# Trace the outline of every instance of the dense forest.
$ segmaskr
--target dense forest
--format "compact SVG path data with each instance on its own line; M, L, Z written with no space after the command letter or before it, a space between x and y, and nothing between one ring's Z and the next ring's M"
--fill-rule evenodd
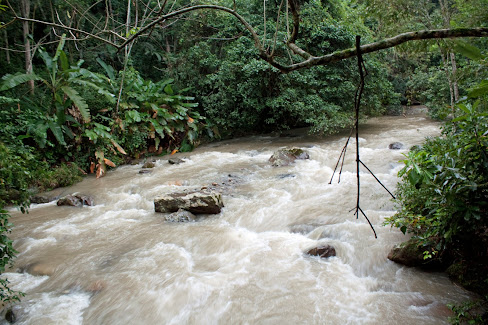
M189 151L203 142L244 135L285 131L292 128L309 127L311 132L327 135L354 126L354 96L359 79L355 57L326 64L314 64L287 71L284 67L294 66L315 57L355 48L355 36L360 35L362 44L372 43L407 32L426 30L464 30L488 27L488 0L398 0L386 1L368 0L212 1L174 0L170 1L2 0L0 4L0 144L1 273L15 255L8 233L11 226L6 206L15 205L26 211L32 193L72 184L90 172L101 178L108 169L147 156ZM409 152L397 192L399 211L389 223L413 235L426 260L441 260L459 282L484 295L488 294L486 279L488 261L487 180L488 39L484 37L460 38L456 35L408 42L363 55L367 76L361 106L361 118L386 114L401 115L407 105L426 104L433 119L446 120L442 137L430 140ZM6 302L20 298L18 293L9 291L7 280L2 279L1 299ZM201 10L184 10L200 4ZM487 36L485 30L470 36Z

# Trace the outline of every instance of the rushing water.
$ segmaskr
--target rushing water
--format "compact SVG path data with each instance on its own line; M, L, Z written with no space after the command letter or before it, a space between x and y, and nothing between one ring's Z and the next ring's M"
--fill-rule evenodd
M355 206L356 186L354 140L350 145L340 183L328 184L335 164L346 138L344 134L326 139L311 136L281 137L255 137L221 142L203 146L188 154L185 164L169 165L166 157L158 161L150 174L139 174L142 165L122 166L98 180L91 177L72 187L57 190L65 194L77 192L94 196L96 205L82 208L58 207L53 203L33 205L29 214L14 213L15 230L12 235L19 253L14 269L6 275L16 288L28 294L14 309L20 324L403 324L438 324L447 322L448 310L444 304L462 301L470 297L469 293L451 283L444 274L424 272L395 264L385 257L394 245L408 239L400 231L381 225L384 219L395 212L388 195L367 172L361 173L361 206L379 233L376 240L364 217L357 219L350 210ZM361 158L390 189L394 189L404 150L388 150L388 143L400 141L408 148L423 141L424 137L439 134L438 125L419 115L406 117L385 117L371 120L360 128ZM224 184L224 212L189 223L170 223L154 212L153 199L160 194L213 184ZM286 167L270 167L268 160L273 151L284 146L305 147L311 158ZM327 259L307 256L303 252L319 244L330 244L336 248L337 256ZM35 275L20 271L35 265L47 276Z

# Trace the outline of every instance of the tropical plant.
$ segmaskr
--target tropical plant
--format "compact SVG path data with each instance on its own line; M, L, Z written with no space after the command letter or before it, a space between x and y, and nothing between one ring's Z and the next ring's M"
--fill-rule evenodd
M31 176L29 169L27 168L27 164L32 162L29 156L24 157L13 155L7 147L0 141L0 276L4 273L6 268L11 264L17 253L13 247L13 242L8 236L11 231L12 225L9 220L11 214L4 208L8 204L14 204L19 206L22 212L26 212L29 203L28 199L29 195L27 189ZM0 302L7 304L15 301L19 301L24 294L10 289L8 278L0 277Z
M463 239L464 244L469 243L473 245L486 245L484 231L488 226L488 221L485 217L488 211L488 114L480 108L480 100L472 104L464 102L457 105L462 114L444 126L442 137L427 140L421 148L416 148L406 156L405 165L399 174L402 178L397 190L397 197L400 204L399 211L385 222L401 229L404 233L409 232L439 252L449 249L454 242Z

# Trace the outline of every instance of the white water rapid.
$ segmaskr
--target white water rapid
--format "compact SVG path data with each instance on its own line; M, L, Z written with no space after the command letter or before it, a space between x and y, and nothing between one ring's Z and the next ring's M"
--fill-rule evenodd
M446 324L449 311L445 304L467 300L471 294L452 284L444 274L424 272L395 264L387 259L388 252L396 244L409 239L398 230L382 226L383 220L394 213L394 207L387 192L364 170L361 174L361 206L374 225L379 236L376 240L366 220L362 216L357 220L351 211L356 201L355 142L350 143L340 184L327 184L348 133L326 138L303 135L292 137L253 137L215 143L199 147L192 153L179 155L187 158L185 164L169 165L166 157L159 159L150 174L138 174L142 164L120 167L98 180L91 176L71 188L58 189L58 194L84 193L95 197L94 207L58 207L53 203L33 205L28 214L13 213L14 230L12 236L18 255L12 270L6 275L15 288L27 294L14 308L18 324L403 324ZM372 119L360 127L361 159L390 190L394 190L404 153L413 145L422 143L424 137L439 134L439 125L419 115L405 117L385 117ZM161 194L223 182L225 187L223 212L188 223L170 223L154 210L153 199ZM268 160L275 149L296 146L308 151L311 159L299 161L288 167L271 167ZM327 259L307 256L303 253L319 244L329 244L335 247L338 256ZM404 150L389 150L388 145L396 140L405 143ZM19 272L29 267L47 275L34 275Z

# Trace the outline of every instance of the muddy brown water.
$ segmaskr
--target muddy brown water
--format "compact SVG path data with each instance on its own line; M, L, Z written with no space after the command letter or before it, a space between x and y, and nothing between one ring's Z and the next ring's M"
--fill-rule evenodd
M199 147L194 152L181 155L187 162L177 165L169 165L166 156L157 161L150 174L139 174L142 164L119 167L100 180L90 177L72 187L57 190L56 194L84 193L94 197L96 206L82 208L58 207L53 203L33 205L28 215L13 212L14 244L19 253L14 267L6 275L15 288L28 294L14 308L19 324L404 324L445 324L450 313L445 304L463 301L471 297L470 293L456 286L443 274L425 272L397 265L386 258L390 248L407 239L400 231L381 225L385 218L393 215L395 208L388 195L365 170L361 174L361 206L374 225L379 237L375 239L364 217L357 219L349 210L355 206L356 185L354 141L350 144L340 184L328 184L337 159L348 134L324 138L299 134L292 137L254 137L219 142ZM361 158L390 189L395 188L403 156L411 146L422 143L424 137L439 135L439 125L419 114L403 117L385 117L372 119L360 127ZM169 223L154 211L153 199L160 194L213 184L223 184L225 209L221 213L190 223ZM311 158L286 167L272 168L267 161L275 149L292 146L307 149ZM327 259L306 256L303 252L321 243L335 246L337 256ZM389 150L388 145L396 140L406 145L403 150ZM46 275L34 275L17 272L25 269Z

